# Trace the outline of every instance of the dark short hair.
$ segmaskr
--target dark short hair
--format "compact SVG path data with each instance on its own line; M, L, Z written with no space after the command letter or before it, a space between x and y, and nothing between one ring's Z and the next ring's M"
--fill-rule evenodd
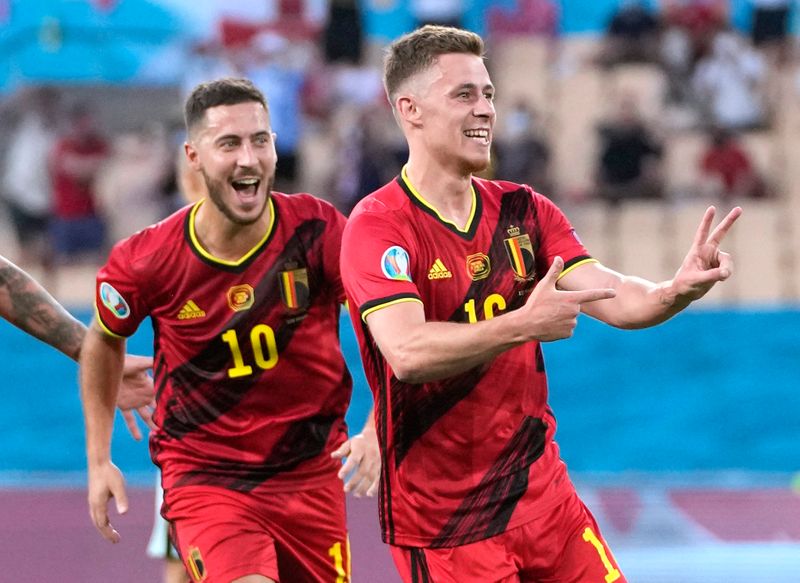
M469 31L447 26L426 25L399 38L389 45L384 60L384 86L389 100L394 104L396 93L400 86L411 77L433 65L441 55L453 53L473 54L479 57L484 57L484 44L482 38L477 34Z
M262 92L249 80L242 78L224 78L202 83L196 86L185 102L184 117L187 131L191 133L192 129L203 119L207 110L214 107L225 105L233 105L250 102L260 103L268 112L268 107L266 99Z

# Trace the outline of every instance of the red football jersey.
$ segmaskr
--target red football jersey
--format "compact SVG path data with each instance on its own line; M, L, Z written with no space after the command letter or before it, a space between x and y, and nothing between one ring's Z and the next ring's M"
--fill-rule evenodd
M557 255L565 260L565 271L592 260L562 212L551 202L522 184L473 179L473 210L465 230L446 220L411 187L405 175L362 200L352 212L343 237L341 267L351 315L356 325L365 370L375 397L377 428L384 462L380 506L383 537L390 544L432 547L458 546L490 537L533 519L562 501L573 489L553 438L557 425L547 402L547 384L540 344L534 341L513 349L480 366L445 380L414 385L399 381L379 351L365 323L368 313L401 301L421 301L428 321L473 322L521 307Z
M338 342L339 308L344 299L338 261L344 217L329 204L306 194L271 194L272 221L263 239L238 262L219 260L203 249L194 232L194 217L203 200L115 245L107 264L98 272L96 301L98 321L109 334L125 337L132 335L144 318L150 315L154 331L154 380L157 390L156 429L149 443L154 462L162 468L164 489L193 484L216 485L242 491L265 488L275 491L316 487L341 465L328 455L347 438L344 417L353 387Z

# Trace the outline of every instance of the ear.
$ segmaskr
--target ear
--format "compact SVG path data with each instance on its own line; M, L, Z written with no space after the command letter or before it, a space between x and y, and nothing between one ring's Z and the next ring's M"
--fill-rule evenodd
M401 95L396 99L395 107L399 119L403 122L414 126L419 125L420 121L421 111L416 97L412 95Z
M195 171L200 170L201 165L200 165L198 153L190 141L184 142L184 149L187 161L190 167Z

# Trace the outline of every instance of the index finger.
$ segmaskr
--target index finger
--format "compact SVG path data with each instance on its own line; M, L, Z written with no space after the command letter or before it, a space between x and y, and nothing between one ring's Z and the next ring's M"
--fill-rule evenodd
M716 210L714 206L709 206L705 212L696 232L694 240L694 246L697 247L707 242L708 236Z
M121 414L128 430L131 435L136 441L140 441L142 439L142 435L139 429L135 418L133 414L130 410L120 410Z
M616 295L616 290L609 288L599 288L597 289L592 289L576 291L566 291L560 293L567 294L574 302L581 304L601 300L614 298Z
M726 216L714 230L708 238L707 243L719 245L727 233L730 228L742 213L741 207L735 207Z
M109 521L106 505L102 503L102 506L92 506L91 511L92 520L96 528L104 538L114 543L120 542L120 535L111 525Z

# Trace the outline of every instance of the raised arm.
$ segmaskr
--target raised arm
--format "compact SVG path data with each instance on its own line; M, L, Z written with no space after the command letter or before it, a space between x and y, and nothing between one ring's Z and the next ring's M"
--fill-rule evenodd
M108 336L94 324L85 337L80 360L80 381L86 433L86 447L88 471L88 497L90 513L94 525L105 538L116 543L121 537L109 522L107 504L111 497L115 498L118 513L122 514L127 511L127 501L122 474L112 462L110 453L115 404L123 369L125 340Z
M623 275L596 263L586 264L565 275L559 282L561 289L574 290L607 287L616 290L616 298L605 302L586 303L582 307L583 312L615 327L633 329L654 326L674 316L694 301L700 299L717 283L728 279L734 270L731 256L720 249L721 242L742 211L740 207L735 208L711 231L716 210L713 206L707 209L696 232L694 240L680 267L673 278L667 281L656 283L634 276Z
M405 382L419 383L437 380L458 374L492 359L504 351L532 340L553 341L571 336L582 305L614 297L615 293L612 289L587 289L580 291L560 291L555 286L563 268L563 260L557 256L543 279L534 289L524 306L517 310L475 323L426 322L422 304L415 302L401 302L370 313L366 319L369 330L398 379Z

